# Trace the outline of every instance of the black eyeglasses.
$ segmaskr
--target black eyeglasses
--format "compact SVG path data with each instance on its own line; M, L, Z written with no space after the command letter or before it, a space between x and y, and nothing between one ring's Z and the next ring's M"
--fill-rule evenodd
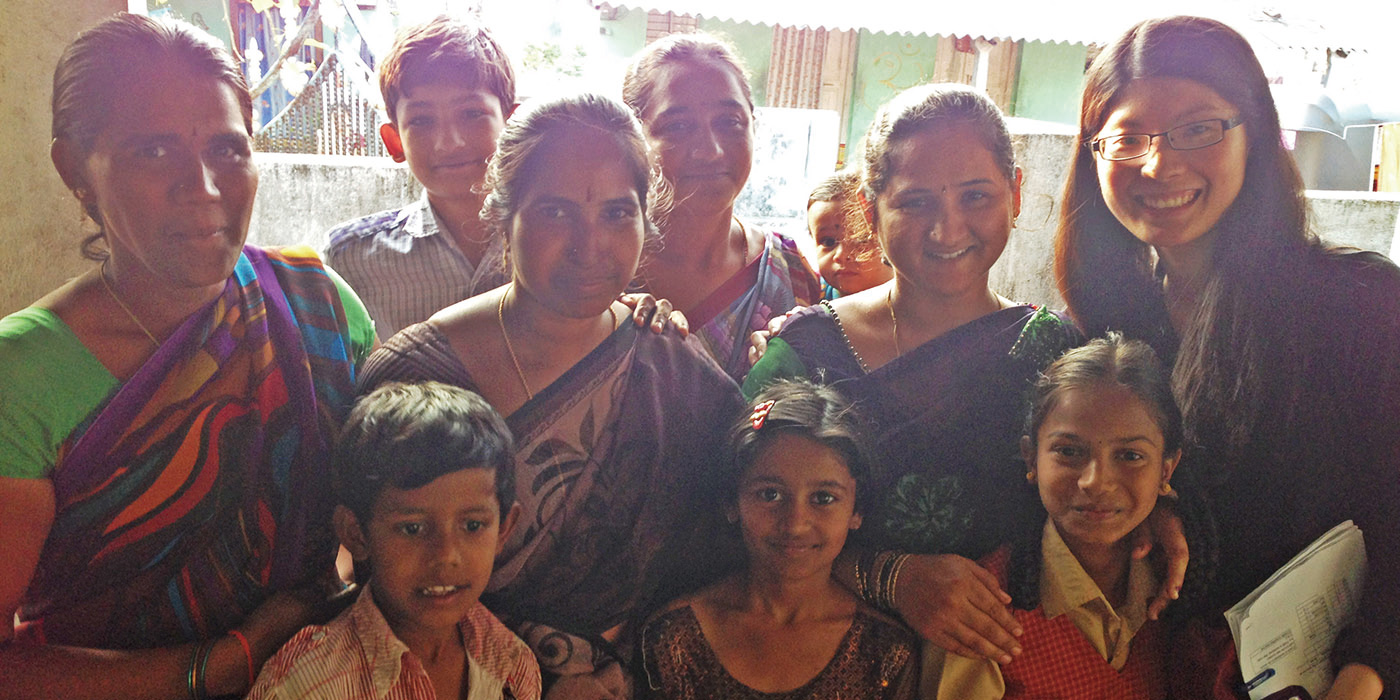
M1092 149L1100 158L1110 161L1130 160L1147 154L1154 139L1165 136L1168 144L1172 149L1181 151L1201 149L1214 145L1223 140L1225 132L1242 124L1241 116L1228 119L1208 119L1181 125L1164 132L1152 134L1123 134L1101 137L1091 141Z

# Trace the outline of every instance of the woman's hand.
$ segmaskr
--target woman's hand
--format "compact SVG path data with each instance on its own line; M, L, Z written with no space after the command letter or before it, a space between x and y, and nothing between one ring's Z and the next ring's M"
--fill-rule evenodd
M216 641L208 662L209 674L207 684L210 696L243 695L250 691L249 672L249 651L254 675L278 649L305 625L323 623L350 600L357 589L347 589L346 593L323 601L320 585L292 592L280 591L273 594L249 615L238 628L248 641L249 647L246 653L240 641L228 634Z
M780 316L775 316L769 320L765 329L753 332L749 338L748 360L750 368L754 366L766 352L768 341L777 334L788 318L804 307L796 306Z
M1158 504L1148 518L1136 531L1132 555L1134 559L1141 559L1147 556L1155 546L1159 546L1166 561L1166 573L1159 591L1149 604L1148 615L1150 619L1157 620L1164 609L1179 596L1189 559L1189 552L1181 520L1169 500L1159 499Z
M1331 687L1319 700L1378 700L1383 692L1383 681L1373 668L1360 664L1348 664L1341 669Z
M650 324L653 333L660 334L669 326L674 328L683 338L689 335L688 321L680 311L674 310L669 300L659 299L648 293L620 294L619 301L633 310L632 319L638 327Z
M1012 598L1001 589L995 576L970 560L956 555L914 555L906 561L899 577L895 594L895 607L901 617L921 636L949 652L971 658L985 658L1003 664L1009 663L1022 651L1016 638L1024 632L1008 608Z

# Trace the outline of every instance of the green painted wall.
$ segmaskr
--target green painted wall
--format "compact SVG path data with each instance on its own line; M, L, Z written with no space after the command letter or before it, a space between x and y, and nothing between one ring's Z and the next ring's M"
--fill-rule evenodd
M771 59L773 40L773 30L771 26L732 22L704 17L700 17L697 23L698 29L722 38L732 43L748 70L755 106L766 106L766 85Z
M926 35L892 35L861 30L858 40L853 82L850 130L847 136L847 156L848 160L879 107L897 93L912 86L928 82L934 74L938 38Z
M618 8L615 20L600 20L602 52L616 63L622 65L645 46L647 18L647 11L636 8Z
M1037 42L1023 42L1021 46L1019 75L1013 101L1013 112L1015 116L1077 125L1079 104L1082 89L1087 47L1083 44Z

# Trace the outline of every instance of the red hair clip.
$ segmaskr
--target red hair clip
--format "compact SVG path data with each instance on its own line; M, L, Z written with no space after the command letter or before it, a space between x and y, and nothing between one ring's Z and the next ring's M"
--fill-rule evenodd
M750 416L750 420L754 430L761 430L769 414L776 403L776 400L768 400L755 406Z

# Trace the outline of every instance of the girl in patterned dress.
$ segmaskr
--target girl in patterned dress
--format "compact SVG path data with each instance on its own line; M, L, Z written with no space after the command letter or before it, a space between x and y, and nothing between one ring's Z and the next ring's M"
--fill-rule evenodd
M734 458L724 477L727 490L726 520L739 531L747 559L739 571L698 592L675 601L643 628L642 653L651 697L680 699L815 698L895 699L916 697L918 667L913 632L869 607L831 577L832 566L850 531L860 527L868 464L852 408L836 391L802 380L778 381L760 395L752 410L731 432Z

